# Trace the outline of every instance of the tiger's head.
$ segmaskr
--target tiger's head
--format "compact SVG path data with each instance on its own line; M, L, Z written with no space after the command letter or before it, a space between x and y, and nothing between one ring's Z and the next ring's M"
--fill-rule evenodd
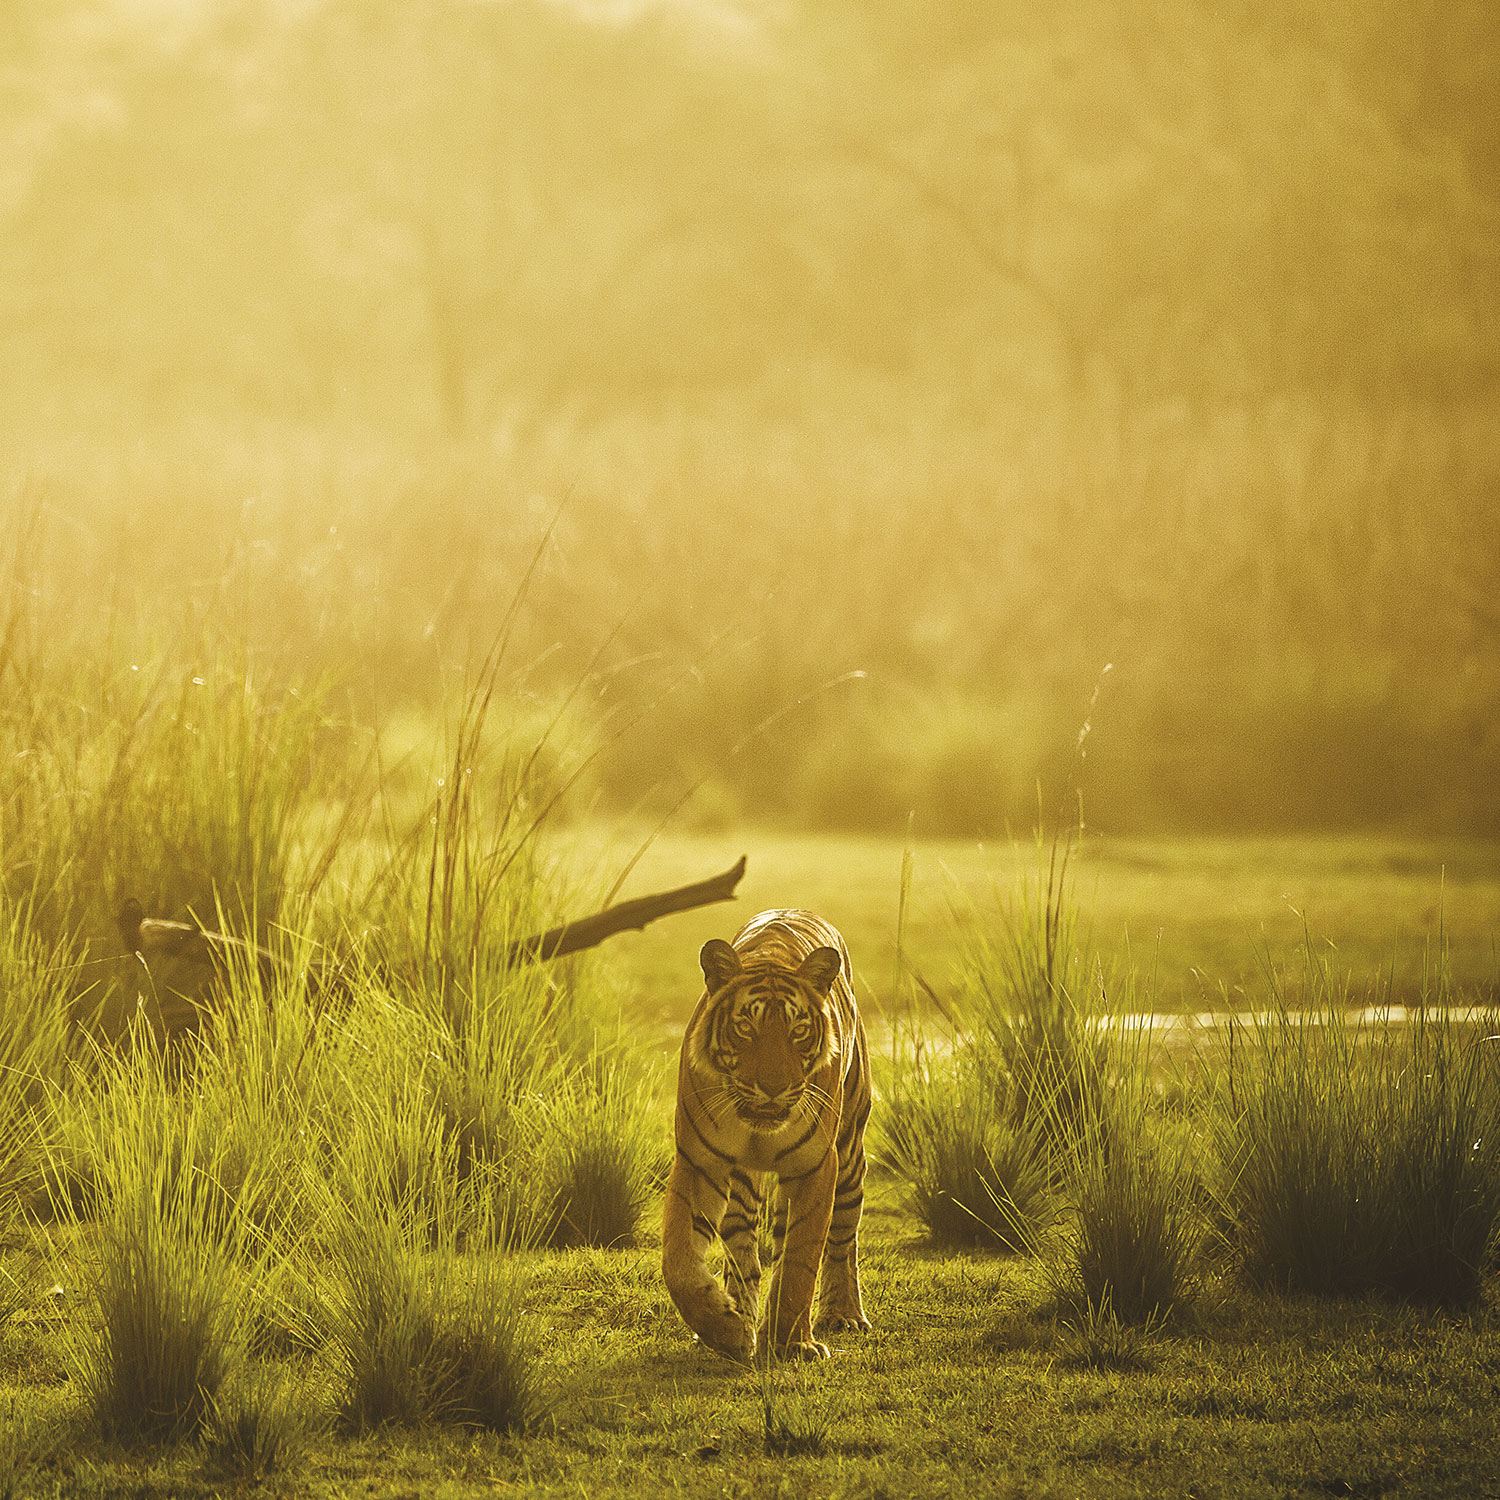
M796 967L752 956L746 963L729 943L713 938L701 950L700 959L710 1000L706 1023L695 1038L694 1060L722 1076L727 1096L740 1119L755 1129L776 1130L785 1124L807 1097L811 1077L832 1058L835 1042L828 997L842 966L839 950L826 946L815 949Z

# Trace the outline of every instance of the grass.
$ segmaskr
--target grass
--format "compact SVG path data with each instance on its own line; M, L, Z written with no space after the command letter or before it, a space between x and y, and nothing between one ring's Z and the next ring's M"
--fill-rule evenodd
M475 1249L461 1257L449 1236L433 1247L409 1215L355 1211L335 1235L333 1249L341 1289L330 1316L330 1338L340 1390L338 1413L352 1427L447 1425L507 1432L524 1430L539 1417L538 1354L526 1320L516 1272L495 1249Z
M5 1025L0 1035L0 1232L14 1206L35 1202L42 1188L46 1146L56 1125L57 1106L77 1047L67 1004L77 985L77 962L64 945L49 944L28 927L28 909L22 904L0 913L0 995L4 996Z
M548 1335L544 1375L553 1402L549 1421L523 1441L463 1428L382 1428L360 1436L313 1430L303 1457L277 1480L281 1494L489 1494L506 1485L539 1496L591 1493L773 1496L786 1486L828 1495L1025 1493L1115 1496L1127 1494L1456 1496L1493 1489L1493 1409L1500 1358L1500 1325L1491 1306L1461 1318L1381 1303L1286 1299L1223 1285L1177 1331L1142 1336L1096 1329L1087 1359L1077 1329L1059 1320L1042 1267L1024 1259L930 1252L888 1180L875 1178L866 1233L870 1334L841 1340L833 1358L799 1385L796 1372L775 1372L769 1430L764 1379L695 1349L661 1290L652 1233L635 1250L550 1253L534 1257L526 1304ZM85 1433L39 1462L43 1492L82 1493L125 1485L137 1496L208 1495L222 1485L218 1458L203 1447L177 1446L142 1455ZM16 1382L13 1346L5 1390L46 1430L65 1419L47 1385ZM777 1453L774 1445L802 1430L804 1451Z
M819 1457L828 1454L836 1441L840 1415L838 1399L826 1381L821 1381L804 1366L792 1366L781 1369L765 1368L760 1371L760 1393L764 1452L771 1457Z
M204 1432L203 1449L209 1468L243 1479L262 1481L293 1471L305 1458L320 1424L319 1415L307 1392L282 1372L259 1366L245 1368L213 1404Z
M1488 1025L1462 1026L1421 1015L1400 1033L1347 1016L1347 995L1322 965L1310 966L1307 1002L1314 1024L1294 1024L1285 1006L1250 1028L1245 1064L1227 1082L1235 1088L1220 1122L1220 1204L1231 1248L1249 1279L1293 1291L1386 1296L1454 1305L1472 1304L1482 1293L1485 1265L1500 1228L1500 1056L1486 1034L1497 1030L1493 1011Z
M1101 1120L1086 1125L1070 1140L1065 1180L1063 1229L1052 1265L1053 1284L1060 1301L1081 1316L1087 1328L1148 1328L1169 1319L1191 1301L1198 1269L1198 1252L1203 1231L1197 1163L1181 1133L1169 1131L1152 1112L1150 1075L1139 1065L1122 1069L1111 1079Z
M896 1069L876 1131L878 1157L905 1183L910 1210L935 1243L945 1247L980 1246L1017 1252L1032 1251L1053 1213L1047 1146L1040 1130L997 1109L988 1083L975 1078L965 1058L949 1056L904 1064Z
M157 1440L197 1435L243 1352L238 1323L254 1290L256 1247L248 1241L249 1220L220 1166L222 1143L208 1135L210 1124L168 1080L155 1050L142 1044L118 1064L106 1066L99 1080L97 1154L88 1165L98 1193L91 1212L92 1263L86 1275L87 1315L69 1329L69 1356L86 1408L103 1432L123 1440Z

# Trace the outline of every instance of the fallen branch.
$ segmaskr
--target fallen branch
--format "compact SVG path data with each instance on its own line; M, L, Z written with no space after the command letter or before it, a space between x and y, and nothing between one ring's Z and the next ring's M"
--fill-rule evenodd
M610 906L597 913L509 944L504 954L508 965L515 965L529 959L545 961L597 945L609 937L626 930L640 930L660 917L734 898L736 886L746 871L746 856L742 856L733 867L710 879Z
M504 951L504 962L509 968L528 961L545 961L595 946L621 931L641 929L663 916L730 899L747 866L744 855L733 867L710 879L617 904L586 917L510 943ZM267 981L285 964L276 954L256 943L189 923L146 917L138 900L131 898L124 903L118 921L125 949L147 965L159 960L175 960L195 965L220 977L230 962L253 960ZM310 976L320 987L337 966L316 964Z

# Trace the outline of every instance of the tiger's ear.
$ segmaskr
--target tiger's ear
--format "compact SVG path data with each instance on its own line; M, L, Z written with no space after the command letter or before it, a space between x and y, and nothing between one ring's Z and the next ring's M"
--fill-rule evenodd
M700 962L709 993L713 994L721 989L741 972L739 956L729 944L721 939L714 938L706 942L700 952Z
M816 949L803 961L798 970L798 976L811 985L818 993L826 995L839 975L842 967L842 958L838 949L830 946L823 946Z

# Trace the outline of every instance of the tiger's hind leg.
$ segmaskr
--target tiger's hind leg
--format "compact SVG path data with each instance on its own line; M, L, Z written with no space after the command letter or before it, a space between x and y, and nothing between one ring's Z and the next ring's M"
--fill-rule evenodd
M730 1173L727 1208L718 1230L725 1247L724 1288L740 1313L753 1326L758 1317L759 1291L762 1270L759 1249L759 1224L762 1193L762 1174L736 1166Z
M862 1215L866 1164L862 1137L870 1106L867 1099L862 1109L849 1119L838 1137L838 1168L832 1217L822 1257L815 1329L822 1333L866 1331L871 1325L862 1308L858 1262L858 1231Z

